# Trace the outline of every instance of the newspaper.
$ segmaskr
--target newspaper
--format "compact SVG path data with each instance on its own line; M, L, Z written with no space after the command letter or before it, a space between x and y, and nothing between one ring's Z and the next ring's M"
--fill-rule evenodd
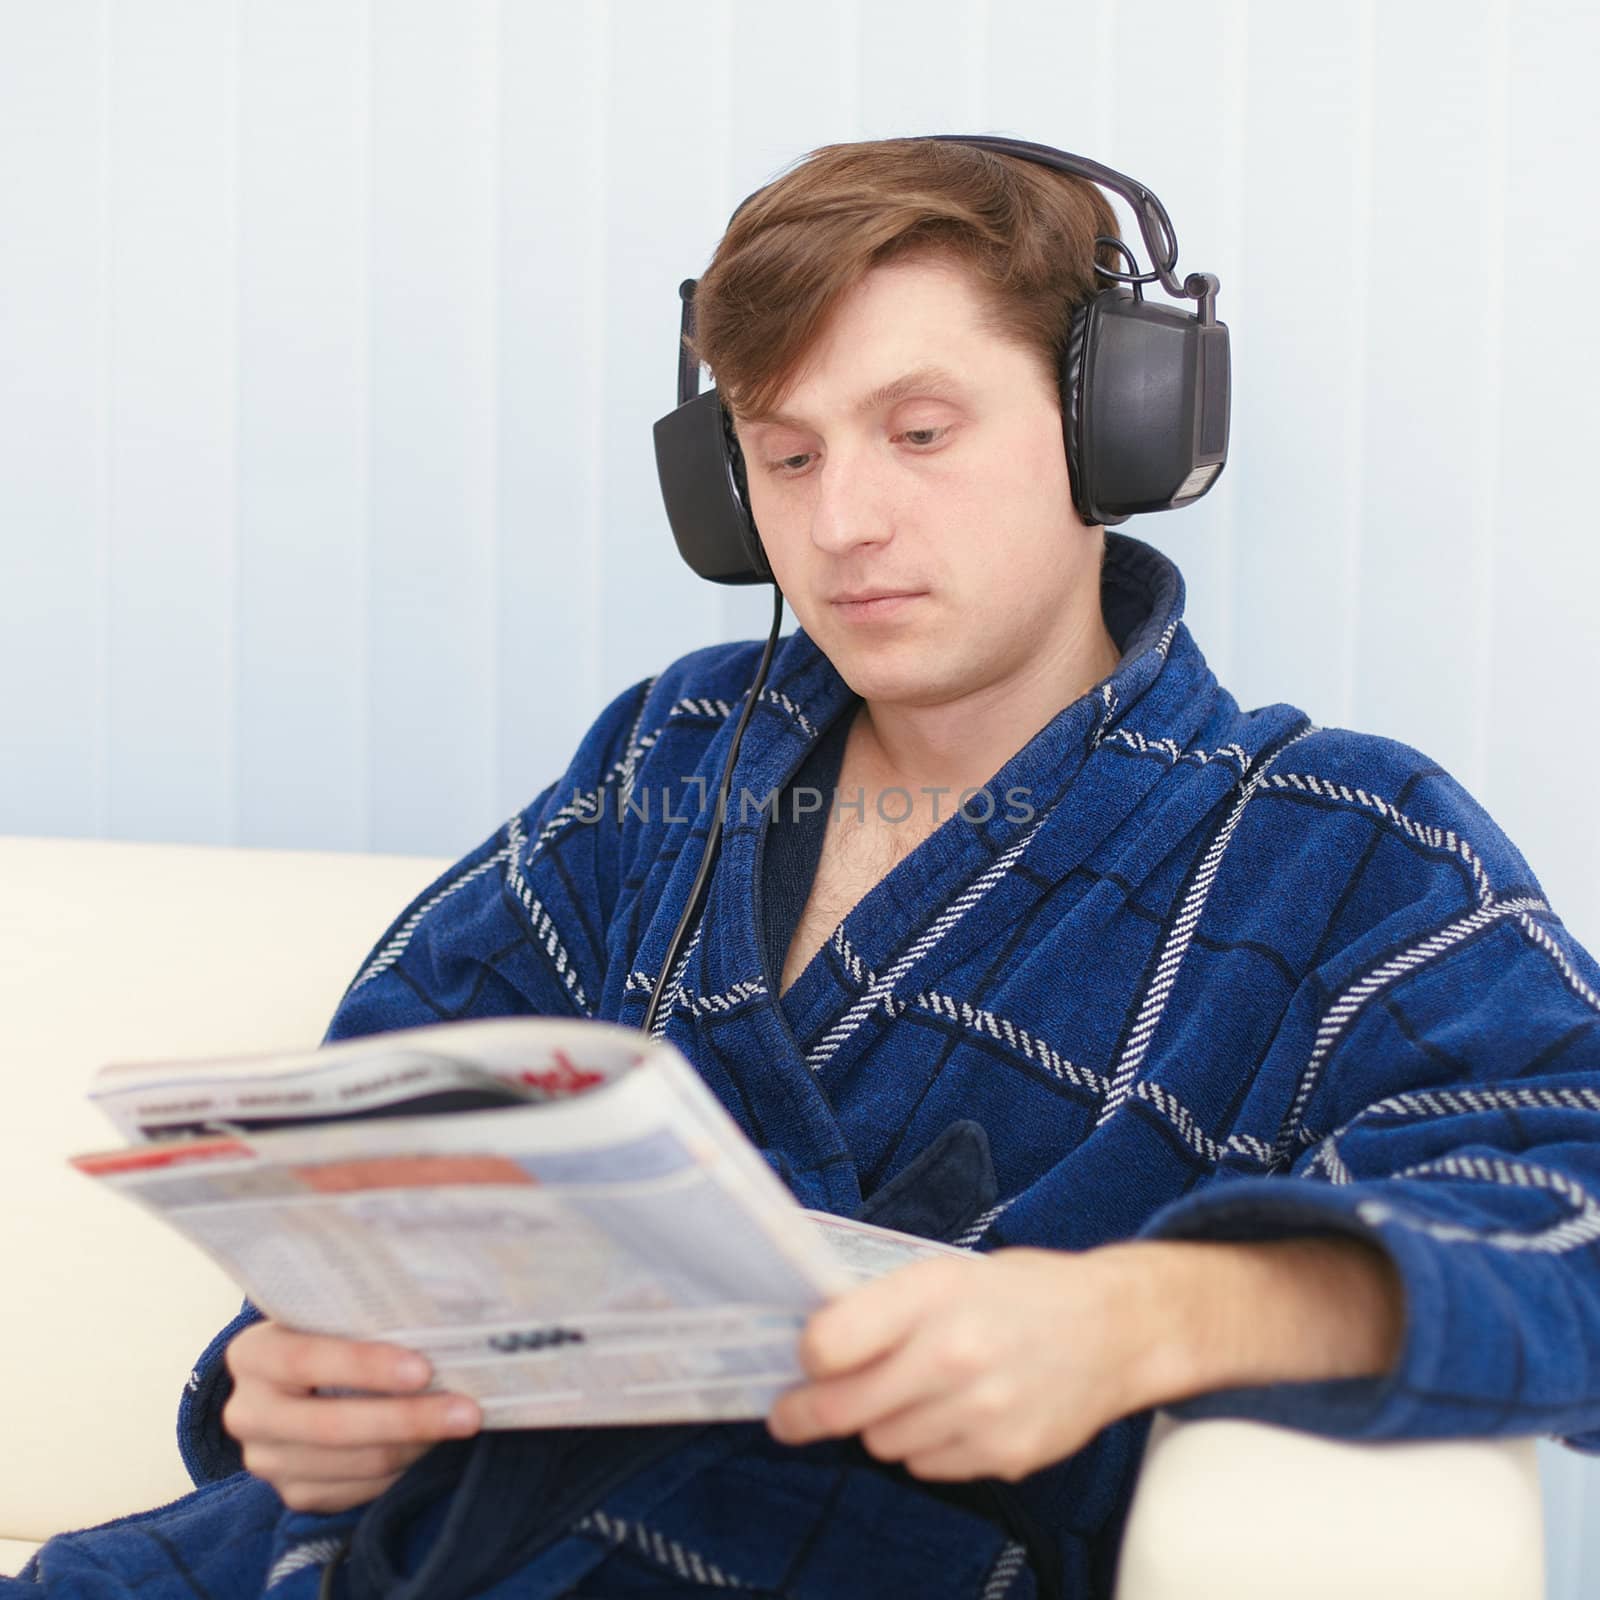
M611 1023L519 1018L447 1023L343 1042L299 1055L110 1066L98 1072L90 1094L127 1142L125 1149L73 1157L73 1166L149 1210L203 1248L268 1317L297 1330L392 1342L424 1353L435 1370L431 1388L472 1395L490 1428L759 1418L800 1377L796 1336L811 1311L854 1284L926 1256L968 1251L802 1208L674 1046Z

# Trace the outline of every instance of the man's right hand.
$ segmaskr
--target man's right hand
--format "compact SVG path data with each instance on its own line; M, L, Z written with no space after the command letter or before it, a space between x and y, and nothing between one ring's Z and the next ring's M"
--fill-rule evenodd
M471 1398L450 1394L416 1394L432 1377L425 1358L397 1346L295 1332L266 1319L241 1331L228 1345L224 1357L235 1386L221 1413L225 1430L241 1444L246 1470L270 1483L289 1509L326 1513L340 1511L376 1498L436 1442L478 1432L482 1414ZM312 1392L322 1387L347 1387L375 1391L372 1397L330 1397Z

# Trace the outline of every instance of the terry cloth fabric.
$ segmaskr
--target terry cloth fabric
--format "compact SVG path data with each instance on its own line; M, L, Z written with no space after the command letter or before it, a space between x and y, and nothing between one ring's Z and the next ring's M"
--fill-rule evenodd
M1456 781L1407 745L1313 724L1286 704L1245 713L1218 684L1183 623L1179 572L1148 545L1109 533L1102 608L1123 656L1111 677L1062 711L1004 765L967 817L952 816L860 899L779 1003L774 955L804 876L765 855L808 843L737 797L783 790L856 700L803 630L785 639L745 734L718 868L659 1021L803 1204L853 1216L872 1209L987 1251L1015 1244L1081 1250L1128 1237L1236 1239L1350 1233L1387 1251L1404 1281L1408 1316L1396 1371L1382 1378L1237 1387L1174 1404L1176 1415L1257 1418L1346 1439L1541 1434L1600 1450L1600 1270L1600 969L1566 932L1519 853ZM179 1416L196 1495L125 1525L54 1539L40 1565L53 1595L311 1599L332 1541L356 1535L335 1593L372 1595L382 1575L437 1573L430 1597L751 1590L805 1600L914 1592L935 1598L1107 1595L1149 1414L1121 1419L1072 1456L1013 1485L930 1486L875 1465L853 1441L786 1449L753 1423L693 1430L653 1461L589 1463L593 1504L551 1506L529 1487L560 1480L559 1440L534 1431L439 1448L374 1504L331 1519L272 1511L218 1423L228 1383L220 1352L251 1307L203 1353ZM568 771L402 911L355 976L329 1028L329 1040L455 1018L534 1012L639 1023L698 864L707 811L761 643L698 650L615 699L586 734ZM212 1546L241 1540L231 1565Z
M846 707L817 742L771 809L762 861L761 897L764 971L775 979L773 992L778 994L787 950L813 883L822 849L828 812L834 804L846 737L857 701ZM788 1006L788 994L779 994L779 1005Z

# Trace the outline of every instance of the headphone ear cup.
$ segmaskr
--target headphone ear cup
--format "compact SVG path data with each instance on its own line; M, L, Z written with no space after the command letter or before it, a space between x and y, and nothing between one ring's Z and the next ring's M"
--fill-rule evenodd
M775 581L764 548L753 514L745 461L730 414L726 406L721 406L722 429L729 468L744 515L747 547L751 569L759 581Z
M1061 353L1059 365L1059 391L1064 443L1074 504L1086 525L1091 521L1086 509L1082 460L1082 395L1083 353L1092 302L1082 302L1072 309L1067 337Z
M774 581L751 515L743 460L727 411L714 387L682 403L655 423L653 431L657 471L668 521L681 555L695 573L712 581L738 584Z
M749 488L745 463L731 416L724 405L721 409L722 430L730 468L741 503L754 530L754 521L751 509Z
M1100 291L1085 307L1067 358L1072 391L1063 412L1075 505L1086 523L1114 527L1135 514L1176 508L1206 493L1226 461L1230 381L1227 328L1165 303L1149 302L1119 286Z
M1063 429L1074 505L1085 526L1116 526L1128 520L1127 514L1110 513L1099 501L1103 491L1104 443L1096 435L1106 421L1096 395L1106 386L1098 375L1105 322L1134 301L1132 295L1121 286L1111 286L1074 308L1063 355L1061 380Z

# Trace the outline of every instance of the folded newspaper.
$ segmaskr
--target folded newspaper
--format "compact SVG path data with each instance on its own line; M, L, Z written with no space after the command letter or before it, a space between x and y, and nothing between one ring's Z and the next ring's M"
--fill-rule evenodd
M490 1428L760 1418L800 1375L796 1335L812 1309L853 1284L925 1256L967 1251L802 1208L674 1046L611 1023L518 1017L442 1024L350 1040L301 1054L106 1066L90 1091L129 1147L72 1158L74 1167L136 1201L202 1247L268 1317L298 1330L386 1341L423 1352L434 1366L433 1389L471 1394Z

